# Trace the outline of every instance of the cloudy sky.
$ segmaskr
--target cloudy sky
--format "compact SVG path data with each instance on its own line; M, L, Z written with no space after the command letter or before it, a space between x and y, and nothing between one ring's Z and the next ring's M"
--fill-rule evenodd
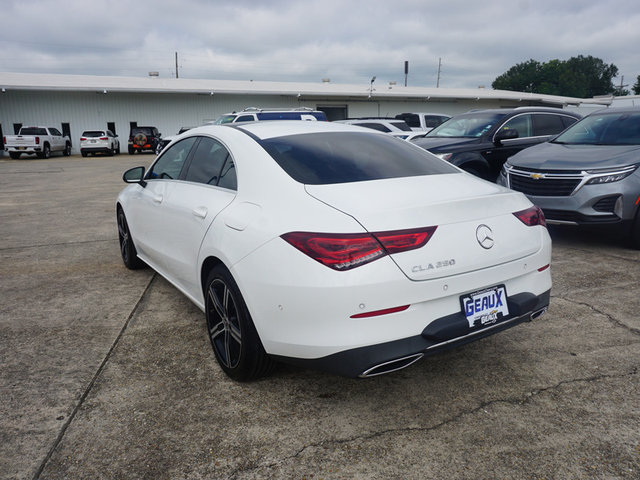
M489 87L494 79L514 65L532 58L540 62L590 54L618 67L624 82L633 85L640 72L640 3L636 0L447 0L145 0L110 0L101 2L70 0L0 0L2 24L0 31L0 72L89 74L124 76L146 76L149 71L158 71L162 78L176 77L175 52L178 52L178 71L181 78L319 82L328 77L334 83L368 83L374 75L378 84L390 82L404 83L404 60L409 60L409 86L436 86L438 65L441 58L440 87Z

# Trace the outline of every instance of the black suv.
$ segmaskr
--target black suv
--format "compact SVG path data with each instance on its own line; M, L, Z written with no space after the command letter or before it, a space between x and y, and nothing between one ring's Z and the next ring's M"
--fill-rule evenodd
M162 143L161 134L156 127L148 126L143 126L141 127L135 127L131 128L128 143L128 153L131 155L137 152L140 153L143 151L151 151L154 153L159 154L162 149Z
M546 141L561 132L581 118L579 114L554 108L544 107L520 107L516 108L476 110L455 116L432 130L423 137L413 139L412 142L441 158L475 175L488 180L495 181L504 163L509 157L526 148Z

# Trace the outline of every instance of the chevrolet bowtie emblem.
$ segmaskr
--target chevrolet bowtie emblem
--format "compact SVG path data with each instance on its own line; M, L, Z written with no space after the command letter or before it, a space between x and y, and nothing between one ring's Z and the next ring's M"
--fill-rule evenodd
M535 180L538 180L545 177L543 176L545 175L537 173L534 173L530 174L530 177Z

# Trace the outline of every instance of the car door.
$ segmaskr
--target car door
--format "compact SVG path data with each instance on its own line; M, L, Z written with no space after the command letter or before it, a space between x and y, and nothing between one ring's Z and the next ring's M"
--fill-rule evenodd
M49 128L49 132L51 136L51 150L56 151L63 150L65 146L65 142L60 131L55 128Z
M167 199L171 197L176 185L180 183L180 175L197 137L189 137L175 144L164 152L150 168L145 176L146 186L137 189L133 200L130 204L126 213L136 246L143 259L149 262L156 269L165 273L167 268L166 256L168 252L178 247L172 241L172 229L174 228L166 218L168 207Z
M494 174L498 173L504 163L510 156L514 155L521 150L539 142L539 140L533 136L532 115L529 113L522 113L514 116L505 121L502 125L497 128L492 138L494 148L485 152L485 157L490 164L491 170ZM497 142L496 135L505 130L514 130L518 132L517 138L501 140Z
M197 259L204 237L216 216L233 201L236 195L237 183L235 177L235 165L229 151L222 142L210 137L202 136L196 143L190 156L181 181L174 183L170 192L166 192L163 208L163 221L172 227L165 233L168 245L174 245L163 253L165 264L175 283L193 297L201 287Z

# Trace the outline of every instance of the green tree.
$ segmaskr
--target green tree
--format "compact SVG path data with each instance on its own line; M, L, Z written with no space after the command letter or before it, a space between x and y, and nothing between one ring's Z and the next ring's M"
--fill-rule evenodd
M638 75L635 83L632 88L635 95L640 95L640 75Z
M537 93L584 98L589 98L594 96L615 93L615 88L612 83L612 79L617 76L618 68L613 64L607 64L602 60L596 57L580 55L565 61L555 59L548 62L542 63L532 59L514 66L494 80L492 87L496 89Z

